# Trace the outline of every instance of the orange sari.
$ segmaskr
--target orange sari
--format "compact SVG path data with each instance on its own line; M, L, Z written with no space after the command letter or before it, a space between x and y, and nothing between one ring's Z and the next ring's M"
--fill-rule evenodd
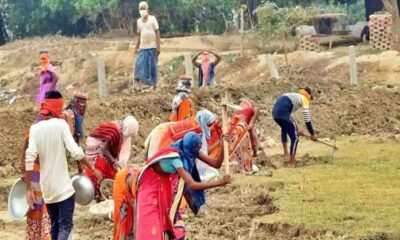
M247 171L252 171L253 158L251 142L248 125L245 121L235 116L231 120L228 134L229 133L231 140L229 145L230 161L235 161L237 164L238 171L244 170Z
M188 97L186 98L185 98L179 106L178 111L176 115L171 114L170 119L171 122L175 122L180 121L194 117L196 114L196 112L192 103L190 99Z
M114 235L114 240L120 240L133 239L134 235L134 212L136 197L136 183L138 174L140 170L128 168L124 168L118 172L115 178L114 185L113 193L114 203Z

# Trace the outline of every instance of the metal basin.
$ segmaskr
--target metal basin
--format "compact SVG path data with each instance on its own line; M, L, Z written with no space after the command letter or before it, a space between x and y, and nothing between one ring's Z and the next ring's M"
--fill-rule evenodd
M30 207L29 207L26 196L27 191L26 190L26 186L25 182L21 179L19 179L13 185L9 194L8 201L8 209L9 213L13 220L20 220L25 217L28 212Z
M94 198L95 190L94 186L90 179L86 176L82 174L77 174L73 176L72 175L71 181L72 179L72 184L75 190L75 202L83 206L90 204Z

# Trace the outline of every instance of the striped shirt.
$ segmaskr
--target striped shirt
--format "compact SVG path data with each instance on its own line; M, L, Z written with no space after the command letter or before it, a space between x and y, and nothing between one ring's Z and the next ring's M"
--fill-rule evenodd
M304 95L296 93L289 93L282 95L288 97L291 101L293 105L292 114L301 108L302 114L305 122L307 123L312 121L311 116L310 108L309 106L310 104L308 100Z

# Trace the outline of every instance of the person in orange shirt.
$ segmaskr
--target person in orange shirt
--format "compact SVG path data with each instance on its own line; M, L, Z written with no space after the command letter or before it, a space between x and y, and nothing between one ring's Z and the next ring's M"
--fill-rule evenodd
M172 112L170 117L170 121L173 122L189 119L196 113L192 102L189 97L190 90L191 86L191 78L183 76L182 75L179 79L177 88L176 89L176 94L173 99L172 104Z

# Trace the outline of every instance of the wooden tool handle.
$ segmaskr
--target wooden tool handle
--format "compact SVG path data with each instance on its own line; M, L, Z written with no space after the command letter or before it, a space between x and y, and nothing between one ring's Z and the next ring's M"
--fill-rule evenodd
M317 142L321 143L327 146L334 148L336 150L338 150L338 146L337 148L336 144L333 145L322 140L318 139L317 138ZM306 137L311 138L311 136L303 134L305 135L302 136Z
M229 164L229 142L224 139L223 138L224 157L225 174L229 175L230 173ZM223 133L224 135L228 133L228 122L227 109L227 105L223 104L222 107L222 127ZM228 97L226 92L225 91L225 96L223 100L224 103L228 102Z
M327 146L334 148L336 150L338 150L338 147L335 145L330 144L321 140L317 140L317 142L319 142Z

